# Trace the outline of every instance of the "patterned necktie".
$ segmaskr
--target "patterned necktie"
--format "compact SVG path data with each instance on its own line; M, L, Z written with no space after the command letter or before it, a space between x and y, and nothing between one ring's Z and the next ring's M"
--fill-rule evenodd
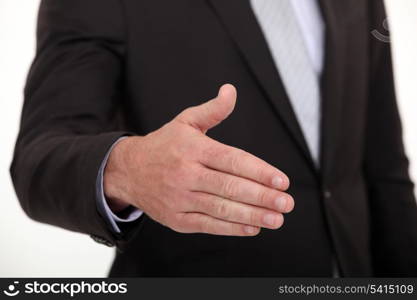
M301 128L312 157L318 167L319 166L320 146L321 101L319 78L317 67L313 63L310 57L300 25L291 2L291 0L251 0L251 4L268 44L271 53L285 88L298 122Z

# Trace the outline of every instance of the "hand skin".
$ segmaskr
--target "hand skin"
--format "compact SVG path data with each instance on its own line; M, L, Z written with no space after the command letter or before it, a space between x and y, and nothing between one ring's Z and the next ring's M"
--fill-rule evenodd
M189 108L180 113L177 117L159 129L143 137L129 137L119 142L111 152L104 174L104 190L111 209L116 212L120 211L130 205L139 208L156 221L180 233L205 233L219 235L244 236L256 236L262 228L279 229L284 223L283 213L291 212L295 205L293 198L285 192L289 186L289 179L284 173L260 159L242 150L222 144L205 135L206 131L220 123L233 112L237 96L236 90L230 83L222 86L217 97L201 105Z

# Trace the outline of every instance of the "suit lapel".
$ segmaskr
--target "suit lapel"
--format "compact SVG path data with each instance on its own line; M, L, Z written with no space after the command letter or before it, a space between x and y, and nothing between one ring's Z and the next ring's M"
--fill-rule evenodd
M266 41L248 0L207 0L214 10L235 43L239 51L249 67L257 81L297 145L312 168L316 170L315 165L283 84L275 65ZM342 5L339 5L339 1L329 0L319 0L320 5L326 27L325 63L321 81L322 104L321 143L321 168L320 172L322 176L328 176L334 160L341 118L342 102L342 95L344 75L346 33L344 23L345 13Z
M239 51L249 67L268 100L269 100L293 138L295 142L312 168L316 169L314 162L312 158L300 127L298 123L287 94L273 60L265 39L248 0L207 0L212 6L217 15L235 43Z
M320 5L322 10L326 25L326 45L325 49L326 53L325 60L325 64L321 81L322 101L322 130L321 157L322 175L324 179L328 177L334 162L337 143L339 136L339 130L341 125L342 101L343 93L344 70L346 59L346 28L343 23L346 13L338 1L330 0L319 0Z

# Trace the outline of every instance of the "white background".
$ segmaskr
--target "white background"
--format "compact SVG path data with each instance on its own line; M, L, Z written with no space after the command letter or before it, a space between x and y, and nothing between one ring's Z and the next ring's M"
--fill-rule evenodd
M0 0L0 277L52 277L56 276L75 277L93 277L106 276L112 259L114 250L97 244L88 237L31 221L25 216L20 207L11 184L8 170L17 133L22 101L22 92L27 71L34 54L35 39L34 35L37 9L40 0ZM404 125L404 136L408 153L412 163L411 171L413 178L417 178L417 31L417 0L386 0L390 21L391 37L393 41L396 76L399 103Z

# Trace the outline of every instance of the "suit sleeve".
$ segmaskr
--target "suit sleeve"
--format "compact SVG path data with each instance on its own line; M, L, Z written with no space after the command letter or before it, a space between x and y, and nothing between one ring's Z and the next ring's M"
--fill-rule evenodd
M122 136L130 135L122 126L118 125L118 113L122 108L122 89L125 49L125 28L123 20L123 10L118 0L43 0L40 5L37 36L37 53L29 73L24 93L24 104L22 112L20 128L11 169L11 175L19 201L27 215L38 221L58 226L69 230L90 234L98 241L108 245L114 245L126 238L122 235L113 233L98 212L96 202L96 182L100 166L107 152L114 143Z
M388 277L395 276L417 276L417 209L413 183L409 176L409 164L403 145L401 123L395 95L390 44L377 39L370 35L371 51L370 71L371 81L368 111L365 157L365 172L369 189L372 229L372 251L375 275ZM369 30L377 29L382 33L387 33L382 26L386 17L382 1L378 0L370 0L372 19Z

